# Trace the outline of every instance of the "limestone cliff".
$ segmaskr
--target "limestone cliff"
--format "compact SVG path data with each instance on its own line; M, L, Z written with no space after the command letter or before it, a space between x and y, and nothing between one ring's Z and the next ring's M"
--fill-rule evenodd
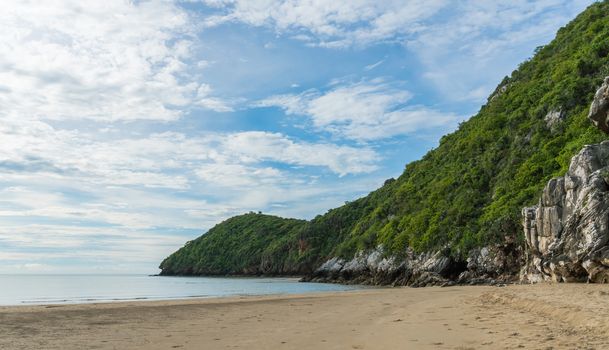
M550 180L544 189L538 205L523 209L524 229L527 251L527 261L521 273L521 278L525 281L535 282L549 280L560 282L609 282L609 140L598 144L585 146L571 161L568 172L562 177ZM609 109L609 76L596 94L588 118L604 132L609 133L607 121Z

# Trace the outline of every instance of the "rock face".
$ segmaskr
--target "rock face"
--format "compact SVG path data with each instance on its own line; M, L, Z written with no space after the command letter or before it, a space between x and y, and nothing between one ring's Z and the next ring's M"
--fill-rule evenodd
M556 109L558 110L553 110L548 113L544 118L545 124L546 122L546 127L549 129L553 132L555 132L560 124L564 121L565 117L565 115L561 109Z
M563 177L550 180L544 189L538 206L523 209L524 229L527 248L527 261L521 273L521 280L532 282L544 281L569 282L609 282L609 140L599 144L586 146L572 159L567 174Z
M604 132L609 134L609 77L606 77L603 84L598 90L595 95L595 97L591 106L588 117L594 124L596 126Z
M403 257L385 256L382 245L369 252L359 252L350 260L346 260L335 257L330 259L323 264L310 276L303 279L307 281L381 285L406 285L414 287L437 286L447 286L457 284L497 284L511 281L518 271L520 263L521 252L516 244L509 243L501 246L486 247L470 251L468 261L458 261L448 255L448 250L416 254L409 249Z
M544 189L537 206L524 208L522 212L526 246L526 263L521 272L521 280L531 282L547 281L564 282L609 282L609 141L605 141L600 144L585 146L571 161L567 174L563 177L550 180ZM603 84L596 93L589 112L588 118L602 131L609 134L609 77L605 77Z
M473 250L469 252L467 262L467 270L460 275L459 282L471 284L486 283L490 281L500 281L505 282L513 280L515 275L516 277L520 269L524 262L523 257L523 248L512 239L506 236L505 244L489 246Z

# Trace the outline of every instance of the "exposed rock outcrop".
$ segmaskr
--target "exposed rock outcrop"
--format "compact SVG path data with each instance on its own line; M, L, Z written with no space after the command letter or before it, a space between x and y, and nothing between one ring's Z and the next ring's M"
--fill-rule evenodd
M359 252L350 260L346 260L335 257L330 259L323 264L310 276L303 279L307 281L383 285L406 285L414 287L437 286L448 286L456 284L497 284L511 281L518 271L522 254L518 246L512 243L499 246L486 247L471 251L467 261L460 261L455 259L448 254L448 249L440 251L417 254L409 250L402 256L385 256L382 245L369 252Z
M520 268L524 262L522 248L512 237L506 237L504 244L483 247L469 252L467 262L467 271L462 273L458 280L459 283L474 284L486 284L498 281L501 282L508 282L514 280L514 276L517 276Z
M523 280L533 282L548 280L559 282L609 282L609 140L599 144L586 146L572 160L567 174L563 177L550 180L544 189L542 196L537 206L523 209L524 229L527 248L527 263L523 269L521 276Z
M567 175L550 180L544 189L538 205L522 209L523 222L527 251L527 261L521 272L522 281L537 282L547 280L558 282L609 282L609 141L605 141L600 144L585 146L571 161ZM602 131L609 134L609 76L596 93L588 117Z
M327 282L378 284L386 285L389 284L405 284L405 279L410 267L406 265L406 261L400 261L399 263L395 257L385 257L383 254L383 247L380 246L376 249L366 253L361 251L354 256L351 260L346 260L335 257L327 261L314 271L314 273L305 279L312 281Z
M605 77L603 85L598 89L596 93L590 109L588 117L594 124L596 126L604 132L609 134L609 77Z
M500 96L505 93L512 84L508 82L507 82L504 77L504 80L488 98L487 102L491 102Z
M545 124L546 122L546 127L552 131L552 132L556 132L559 126L563 123L565 118L565 113L560 109L556 109L558 110L553 110L548 113L544 118Z

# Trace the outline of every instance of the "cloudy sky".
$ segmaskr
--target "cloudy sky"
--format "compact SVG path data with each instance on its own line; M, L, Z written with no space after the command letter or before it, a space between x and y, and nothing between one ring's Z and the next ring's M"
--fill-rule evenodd
M162 258L225 218L252 210L289 217L310 218L377 188L386 178L399 176L405 165L437 145L438 139L477 111L497 84L538 46L548 42L560 28L593 1L589 0L394 0L300 0L106 1L55 0L43 1L8 0L0 12L0 140L0 273L155 273Z

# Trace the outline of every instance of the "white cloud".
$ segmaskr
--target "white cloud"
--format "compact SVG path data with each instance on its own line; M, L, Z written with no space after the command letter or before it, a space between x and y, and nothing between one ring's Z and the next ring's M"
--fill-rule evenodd
M106 274L113 271L124 273L150 273L158 263L158 259L169 254L178 246L183 244L184 238L179 236L162 235L123 227L94 227L51 224L41 224L15 225L5 224L0 227L0 244L7 248L0 252L0 273L25 273L34 272L77 273L98 271ZM69 265L56 263L58 260L71 262Z
M442 0L421 1L413 0L389 0L385 1L357 0L345 2L335 2L320 0L201 0L207 5L220 10L220 13L208 16L205 23L209 26L215 26L230 22L240 22L255 26L266 26L272 28L281 34L287 32L295 39L309 42L313 40L319 45L329 47L364 46L386 42L417 41L422 38L432 41L432 45L438 41L448 43L452 40L467 41L483 47L476 38L490 38L514 30L516 26L537 19L564 20L565 13L568 16L590 4L591 0L580 0L572 1L567 4L560 0L548 0L532 1L528 0L500 1L472 0L457 2Z
M112 139L98 138L92 134L57 129L44 122L20 121L8 120L0 126L0 167L6 172L55 174L59 176L72 176L101 185L128 185L184 189L189 188L188 169L198 169L203 164L207 166L219 166L212 173L223 171L230 174L227 164L241 165L245 162L249 165L270 161L301 166L325 167L337 174L343 175L369 172L374 170L379 157L373 150L363 147L358 148L324 143L313 143L293 140L279 133L257 132L238 132L223 134L207 134L199 136L189 136L174 132L159 133L138 137L128 136ZM263 166L257 170L269 175L268 168Z
M197 176L204 181L210 183L225 187L250 187L278 183L283 175L279 170L271 167L251 167L240 164L233 164L213 163L201 167L196 172Z
M344 85L334 85L332 89L323 93L316 90L310 90L298 95L291 94L273 96L258 102L254 106L263 107L276 106L282 108L289 114L307 115L311 120L314 127L321 129L346 138L365 141L383 139L427 129L454 126L459 117L451 113L443 113L424 106L407 105L412 96L410 92L377 79L376 80Z
M354 47L359 48L388 43L404 44L407 49L406 55L417 58L422 67L421 77L430 82L445 99L458 102L467 101L478 103L482 102L495 85L515 68L516 64L532 54L534 47L550 40L558 28L566 23L594 0L538 0L493 1L483 0L452 1L440 0L429 1L403 0L375 1L371 0L358 0L345 2L318 0L307 1L293 0L214 0L205 2L214 4L220 13L207 17L207 25L215 26L231 22L239 22L254 26L270 27L279 34L310 45L341 49ZM376 64L370 64L365 70L372 70Z
M52 0L34 3L19 1L4 2L0 16L0 50L4 53L0 58L0 80L2 87L0 94L0 116L22 119L88 119L108 121L145 119L163 121L174 120L182 114L181 108L190 105L199 84L188 80L186 63L191 45L191 24L186 13L169 2L157 1L135 2L112 0L84 4L80 1L64 0Z
M374 69L379 66L385 62L385 59L378 61L372 64L365 66L364 69L365 71L369 71Z
M230 106L229 102L221 98L212 96L212 88L207 84L201 84L197 91L196 104L200 107L214 111L219 112L232 112L234 109Z
M251 162L272 161L302 166L315 166L326 167L333 172L343 176L347 174L367 173L377 169L376 164L379 160L379 155L370 148L358 148L321 143L296 142L278 133L258 132L244 132L229 135L224 141L224 147L228 153L232 154L245 162Z
M443 0L430 0L423 2L415 0L392 0L380 1L358 0L344 2L319 0L306 1L280 0L208 0L204 2L211 6L222 9L221 13L206 18L206 25L215 26L228 22L237 21L256 26L270 26L278 32L295 32L294 37L310 41L312 35L316 38L315 44L327 47L344 47L354 45L366 45L386 41L395 41L406 35L417 32L422 22L451 2Z

